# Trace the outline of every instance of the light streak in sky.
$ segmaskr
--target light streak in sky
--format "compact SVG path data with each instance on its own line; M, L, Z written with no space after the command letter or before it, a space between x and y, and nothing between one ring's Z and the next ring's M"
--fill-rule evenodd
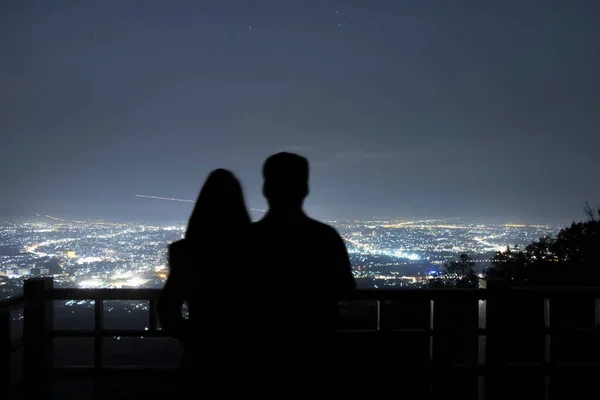
M182 199L172 198L153 196L141 195L137 195L136 193L135 197L146 198L162 200L176 201L181 202L185 202L194 203L194 201L192 200Z
M175 201L179 202L183 202L194 203L195 201L187 199L184 199L172 198L155 196L143 195L136 194L135 197L145 198L161 200ZM266 212L266 210L262 209L251 208L249 209L253 211Z

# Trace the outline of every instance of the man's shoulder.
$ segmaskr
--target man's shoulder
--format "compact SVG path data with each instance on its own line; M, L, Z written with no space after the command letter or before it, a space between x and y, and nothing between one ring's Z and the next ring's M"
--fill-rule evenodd
M316 234L332 238L336 238L340 236L337 230L332 226L326 223L317 220L307 216L308 224L310 225L310 229L314 230Z
M334 239L340 236L336 229L332 226L307 216L303 216L302 218L295 220L287 226L293 229L300 229L300 230L320 238L321 239ZM278 231L282 228L282 223L271 220L265 218L254 222L249 226L249 235L259 235L265 232L271 232L273 229Z

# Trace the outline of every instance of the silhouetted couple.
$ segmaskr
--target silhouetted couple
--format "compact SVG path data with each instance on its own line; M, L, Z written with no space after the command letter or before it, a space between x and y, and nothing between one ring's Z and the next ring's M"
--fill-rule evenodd
M337 362L335 333L339 315L338 300L353 296L355 285L345 244L334 228L310 218L303 212L303 203L309 192L309 164L305 158L291 153L278 153L268 158L263 167L263 193L269 203L269 209L260 221L252 223L245 204L241 184L230 171L219 169L212 172L202 188L189 221L185 238L170 245L168 252L170 272L158 305L159 320L167 333L180 340L184 347L183 370L197 369L193 378L207 381L225 379L223 389L239 384L239 377L246 377L262 394L276 379L281 383L293 375L296 385L301 377L318 379L319 369L329 369L333 361ZM181 309L184 302L188 304L189 318L183 319ZM234 383L226 379L236 377Z

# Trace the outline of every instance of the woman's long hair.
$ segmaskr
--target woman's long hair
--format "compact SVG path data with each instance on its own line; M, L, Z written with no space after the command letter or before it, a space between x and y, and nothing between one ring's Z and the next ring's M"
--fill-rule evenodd
M247 210L241 185L238 179L230 171L223 169L216 169L209 174L200 192L189 220L187 230L185 235L186 239L204 238L209 237L214 233L242 227L251 223L251 219Z

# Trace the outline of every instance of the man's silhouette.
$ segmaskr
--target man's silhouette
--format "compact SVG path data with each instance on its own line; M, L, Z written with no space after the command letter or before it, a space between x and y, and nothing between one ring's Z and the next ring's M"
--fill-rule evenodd
M260 288L261 301L259 314L263 317L260 329L273 339L302 335L305 342L310 338L317 338L323 334L335 332L339 311L337 301L351 296L356 288L345 244L335 229L309 217L303 212L303 203L309 192L309 165L307 159L298 155L284 152L273 155L266 160L263 167L263 193L269 203L269 209L263 219L251 225L250 230L254 269L258 275L256 282Z
M250 370L261 384L261 396L294 397L312 396L318 392L324 395L340 394L340 387L335 374L349 365L344 359L348 353L347 346L340 345L335 334L339 311L338 300L353 296L355 285L345 244L334 228L308 217L303 210L303 203L309 192L309 166L306 158L290 153L278 153L268 158L263 167L263 193L269 203L269 209L263 219L250 225L248 238L252 277L248 276L250 300L246 305L251 316L245 336L252 338L251 350L245 359L254 361Z

